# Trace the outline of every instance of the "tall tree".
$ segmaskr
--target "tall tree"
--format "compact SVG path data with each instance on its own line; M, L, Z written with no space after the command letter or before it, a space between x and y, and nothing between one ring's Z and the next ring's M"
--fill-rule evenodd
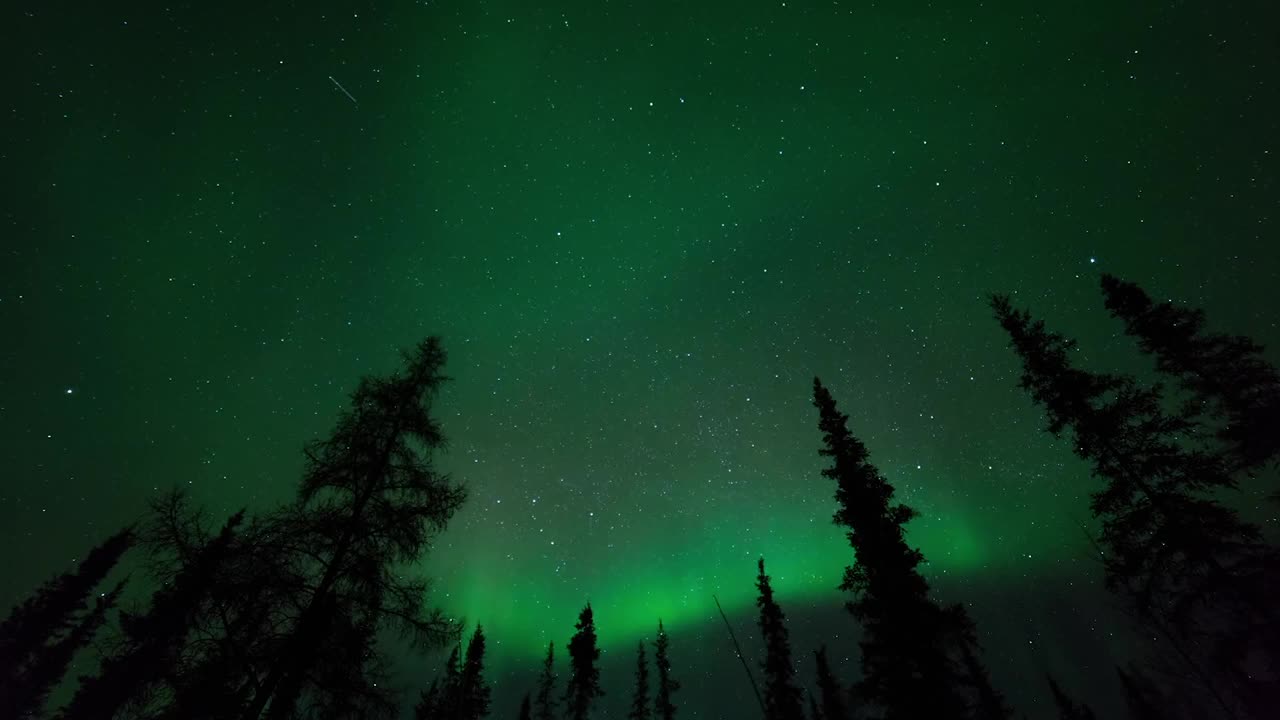
M110 591L99 595L89 608L90 595L135 541L132 527L110 537L92 550L75 571L67 572L45 583L35 594L13 609L0 628L0 706L0 717L24 717L40 713L49 693L62 679L76 653L90 642L116 601L123 587L123 582Z
M437 709L441 696L441 691L438 679L433 679L429 687L425 690L420 692L419 699L414 708L414 716L415 720L435 720L438 718Z
M556 675L554 667L554 642L549 642L539 681L536 699L537 715L537 720L555 720L556 714L556 704L555 691Z
M848 706L846 702L846 691L831 670L828 660L826 646L824 645L814 652L816 667L816 679L821 699L821 707L823 716L828 720L851 720Z
M756 603L759 610L758 623L766 649L766 656L763 662L765 720L803 720L803 702L801 690L795 682L788 632L785 623L785 614L775 599L769 576L765 574L764 558L759 558L756 588L758 592Z
M405 370L382 378L364 378L352 395L350 410L343 413L329 439L311 444L306 453L307 465L292 516L305 531L314 579L298 619L258 684L241 718L257 720L270 702L277 716L291 712L298 693L291 689L303 686L312 663L319 655L316 644L324 641L323 627L334 622L358 628L395 622L421 647L437 647L456 637L458 628L439 613L423 611L424 582L404 579L403 565L417 560L464 500L466 493L434 468L432 454L445 444L439 425L432 415L432 400L445 378L441 372L446 355L437 338L430 337L405 356ZM365 671L366 661L351 662L350 673L358 675ZM332 617L335 612L347 614L350 619Z
M996 318L1009 335L1023 366L1021 385L1047 411L1049 432L1058 437L1070 429L1076 454L1092 464L1091 472L1104 486L1091 496L1091 511L1101 522L1100 546L1106 586L1126 601L1127 611L1150 629L1166 637L1198 679L1203 690L1231 715L1236 702L1244 703L1255 717L1267 717L1280 698L1280 611L1268 598L1280 593L1276 553L1262 542L1260 531L1219 500L1220 493L1236 489L1232 463L1224 455L1184 442L1201 434L1195 412L1166 413L1162 387L1143 387L1133 377L1088 372L1075 367L1070 356L1077 343L1047 329L1026 312L1014 309L1006 296L991 299ZM1261 675L1249 665L1259 655L1270 660L1270 671Z
M836 483L834 523L845 528L856 561L846 569L841 588L854 596L845 606L862 625L861 655L863 677L856 689L859 697L882 708L885 720L933 717L963 718L969 716L970 694L962 657L964 647L976 647L973 625L960 605L941 607L931 599L929 585L917 569L924 556L906 543L903 526L917 514L911 507L893 502L894 489L868 460L868 449L847 429L847 416L839 411L829 391L814 378L814 404L819 410L824 446L819 452L833 462L822 474Z
M1085 704L1077 704L1058 684L1052 675L1046 674L1046 679L1049 685L1058 712L1059 720L1096 720L1095 715L1091 708Z
M529 693L526 693L523 698L519 711L518 720L533 720L531 712L531 698Z
M597 638L592 607L589 602L582 611L575 626L576 632L569 642L568 651L570 658L570 674L565 690L564 697L566 716L571 720L585 720L589 718L595 699L604 695L599 683L599 670L597 666L600 652L597 646Z
M490 689L483 676L485 645L485 637L481 626L478 624L469 642L458 682L458 709L455 716L460 720L476 720L488 716L490 705Z
M637 661L635 676L635 686L631 709L628 715L629 720L649 720L650 714L648 694L649 690L648 681L648 672L645 654L644 641L638 642Z
M234 533L245 517L243 510L227 520L218 537L199 551L191 563L181 570L172 584L153 593L150 610L145 614L121 613L120 622L124 640L121 650L104 658L96 675L81 677L79 688L61 714L65 720L98 720L115 717L131 699L144 697L178 662L194 616L199 609L231 545Z
M664 628L663 622L660 618L655 643L655 665L658 682L654 706L654 713L658 720L674 720L677 708L673 701L673 695L680 689L681 685L672 675L672 667L669 656L669 637Z
M1104 274L1101 280L1107 311L1124 322L1126 334L1137 340L1142 351L1155 357L1159 371L1175 378L1190 395L1192 401L1185 407L1197 414L1209 413L1217 417L1215 430L1234 467L1248 471L1275 460L1280 454L1280 372L1264 358L1262 346L1247 337L1207 332L1204 311L1176 306L1170 302L1156 303L1138 285Z

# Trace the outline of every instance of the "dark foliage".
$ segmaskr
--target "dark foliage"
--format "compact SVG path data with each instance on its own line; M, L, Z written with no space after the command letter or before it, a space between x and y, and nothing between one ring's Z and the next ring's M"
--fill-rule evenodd
M110 537L92 550L75 571L64 573L44 584L35 594L13 609L0 629L0 717L23 717L40 713L49 694L62 679L76 653L90 642L122 591L123 581L109 592L100 594L89 608L91 594L136 540L131 527Z
M680 689L681 684L672 677L672 668L669 656L669 637L665 630L662 620L660 618L655 643L655 666L657 674L658 683L654 706L654 714L658 720L674 720L676 713L677 707L673 702L673 695Z
M1266 717L1280 697L1277 673L1280 669L1280 615L1272 599L1280 592L1276 552L1262 542L1260 531L1221 501L1221 493L1237 488L1230 458L1187 440L1202 436L1197 413L1167 413L1161 387L1142 387L1133 377L1086 372L1070 361L1076 343L1050 331L1024 311L1014 309L1006 296L991 300L997 319L1008 333L1024 367L1020 385L1046 410L1049 431L1058 436L1070 429L1076 454L1091 463L1093 476L1104 483L1091 497L1091 511L1101 523L1100 547L1107 587L1124 599L1132 616L1168 640L1207 694L1228 714L1235 715L1238 704L1254 717Z
M821 711L826 720L852 720L846 700L847 695L845 690L832 672L828 660L825 645L814 651L816 667L816 680L821 700Z
M1096 720L1094 712L1088 705L1078 704L1063 691L1054 678L1046 673L1046 679L1049 685L1058 713L1059 720Z
M550 641L539 679L536 701L537 715L537 720L555 720L557 702L555 696L556 673L554 667L554 643Z
M1208 332L1205 328L1205 315L1202 310L1178 307L1168 302L1156 303L1137 285L1105 274L1101 281L1107 311L1125 323L1125 332L1137 340L1142 351L1156 357L1158 371L1175 378L1190 395L1188 412L1212 416L1216 434L1233 466L1242 470L1254 469L1277 459L1280 454L1280 374L1263 356L1263 347L1247 337Z
M961 648L966 681L970 687L974 698L970 714L975 720L1007 720L1013 716L1013 712L1002 694L993 687L987 668L978 660L973 644L965 644Z
M433 468L432 453L445 443L431 410L433 397L445 378L440 372L446 356L437 338L428 338L407 354L405 370L385 378L364 378L329 439L311 444L297 504L280 514L282 533L293 538L305 552L300 575L313 579L305 585L297 620L283 638L241 717L256 720L270 701L274 718L289 714L312 682L315 661L336 655L317 646L335 636L324 629L338 627L345 656L328 668L329 679L377 701L376 683L372 679L381 660L370 639L378 627L394 625L419 647L438 647L456 637L457 627L437 612L427 613L421 608L425 582L404 579L403 565L417 560L463 501L466 493ZM344 667L346 678L336 675Z
M648 673L644 644L642 640L638 645L637 654L637 664L635 674L635 686L631 708L628 714L629 720L650 720Z
M571 720L586 720L590 715L595 699L605 694L600 686L598 662L600 654L597 644L597 639L592 608L589 603L581 612L575 627L577 631L568 643L568 651L570 658L570 673L563 698L565 703L566 716Z
M154 592L148 613L141 615L121 613L120 624L124 639L123 648L103 658L97 675L82 677L77 691L62 713L64 720L89 720L114 717L132 700L142 698L177 665L194 616L205 599L216 575L230 548L235 530L244 521L244 510L227 520L218 537L199 551L191 563L180 571L172 584Z
M526 693L523 697L518 716L518 720L532 720L531 707L531 701L530 694Z
M769 575L765 574L764 558L758 560L757 588L758 592L756 603L759 610L758 624L765 644L766 656L762 664L764 675L764 699L766 720L800 720L804 717L801 691L795 682L788 632L785 623L785 614L774 598Z
M845 528L856 561L847 568L840 588L853 594L846 607L863 626L861 645L863 677L856 690L859 697L881 708L885 720L903 720L927 717L963 718L969 716L971 691L961 659L965 647L977 647L972 624L961 606L941 607L930 598L929 585L917 569L924 556L906 544L903 526L917 514L908 505L892 504L894 489L868 461L867 448L847 430L847 416L839 411L829 391L814 378L814 404L819 409L824 445L819 454L831 459L832 464L821 473L837 483L835 523Z

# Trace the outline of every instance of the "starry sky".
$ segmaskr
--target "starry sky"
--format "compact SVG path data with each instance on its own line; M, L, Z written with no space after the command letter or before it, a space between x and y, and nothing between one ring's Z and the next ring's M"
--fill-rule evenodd
M622 0L110 4L50 1L0 9L0 59L9 70L0 118L0 468L0 543L6 554L0 606L6 607L113 530L141 515L150 494L179 484L217 514L285 502L294 491L305 441L326 434L359 376L395 369L398 351L428 334L443 335L453 379L438 405L452 447L442 462L472 495L422 567L439 580L432 602L488 631L496 716L513 714L548 640L564 646L581 605L592 601L604 650L607 716L624 713L634 643L665 619L689 717L734 717L751 705L711 595L720 597L749 654L759 650L753 619L755 558L765 556L807 678L820 641L847 674L856 668L856 630L835 588L851 552L830 520L832 487L822 479L811 377L821 375L900 497L923 513L910 530L941 598L970 605L996 682L1030 718L1047 717L1040 676L1047 669L1101 709L1114 701L1110 665L1136 644L1109 609L1083 533L1092 481L1016 386L1017 362L984 304L987 293L1006 292L1082 342L1086 365L1140 371L1147 368L1102 309L1097 276L1110 271L1164 297L1206 308L1216 326L1280 347L1276 320L1280 58L1273 3L1218 1L1074 3ZM402 681L424 685L439 657L404 661Z

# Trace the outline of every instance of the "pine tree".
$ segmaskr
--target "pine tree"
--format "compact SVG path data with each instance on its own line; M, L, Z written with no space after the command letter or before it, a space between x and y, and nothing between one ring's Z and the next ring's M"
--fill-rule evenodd
M1096 720L1094 712L1088 705L1078 704L1062 690L1052 675L1046 674L1046 679L1050 687L1059 716L1059 720Z
M523 698L518 716L518 720L532 720L531 707L531 701L530 694L526 693Z
M814 378L814 403L818 410L825 445L819 452L833 461L821 474L837 483L835 523L847 529L856 562L847 568L840 588L853 594L846 607L863 626L861 645L863 678L856 688L859 697L882 708L885 720L928 718L961 718L969 715L969 688L961 658L964 648L977 646L972 623L961 606L941 607L930 598L928 584L918 569L924 555L906 544L903 526L917 514L910 506L892 504L894 489L868 461L867 448L847 430L847 416L839 411L829 391Z
M590 717L592 707L596 698L605 695L599 684L599 670L596 664L599 658L600 652L598 648L592 608L589 602L581 612L575 627L577 631L570 641L568 647L570 659L570 674L563 697L566 707L566 714L569 720L585 720Z
M658 683L654 706L654 714L658 720L674 720L676 713L677 707L673 702L673 695L681 689L681 684L671 676L672 667L669 657L669 637L664 628L663 622L660 618L655 643L655 666L657 674Z
M1261 542L1261 532L1218 499L1219 493L1237 488L1230 461L1221 454L1184 443L1200 434L1197 420L1192 413L1166 413L1161 387L1142 387L1133 377L1086 372L1073 366L1070 356L1076 343L1048 330L1026 312L1013 309L1007 297L996 296L991 304L1023 364L1021 386L1046 410L1049 431L1058 437L1070 428L1076 455L1092 463L1091 474L1105 485L1091 496L1091 511L1101 522L1100 545L1106 586L1126 601L1128 611L1152 630L1166 637L1207 692L1227 711L1232 696L1252 707L1255 717L1267 717L1279 689L1274 670L1280 662L1280 617L1272 598L1280 591L1276 554ZM1248 656L1259 653L1271 657L1272 677L1261 679L1246 665Z
M106 576L135 541L133 528L125 528L92 549L82 563L73 571L66 572L47 582L32 596L14 608L0 627L0 668L21 668L44 647L47 641L66 632L76 625L76 616L85 610L91 592Z
M556 707L555 688L556 676L554 668L554 642L549 642L547 651L539 681L536 701L537 709L537 720L556 720Z
M636 684L633 695L632 706L628 716L629 720L649 720L650 716L648 694L649 690L648 683L648 673L645 655L644 644L642 640L638 645L635 680Z
M437 647L456 637L457 629L438 612L423 613L424 582L405 580L401 565L416 561L464 500L465 492L432 467L432 453L445 444L439 427L431 414L433 396L445 379L440 372L446 356L437 338L431 337L405 356L406 370L384 378L365 378L353 393L350 409L341 415L331 438L312 444L307 451L307 467L291 517L312 535L306 543L319 558L313 565L314 583L298 620L262 678L241 718L256 720L279 693L281 710L273 715L290 712L312 662L321 655L316 644L325 640L320 628L333 622L355 628L372 622L397 621L420 647ZM369 655L350 666L351 675L361 675L376 657ZM330 617L335 611L352 615L351 620Z
M458 684L458 709L455 716L460 720L477 720L489 714L490 700L490 690L483 676L485 645L485 639L481 625L477 626L468 645Z
M765 720L803 720L802 693L795 683L788 633L785 623L785 614L774 598L769 576L765 574L764 558L758 560L758 574L756 586L759 592L756 602L760 612L758 622L766 648L766 657L762 664L765 678L764 686Z
M415 720L436 720L439 716L437 713L437 707L440 701L441 693L438 679L433 679L427 690L420 692L419 700L414 709L414 716Z
M90 595L135 541L133 529L129 527L110 537L93 549L75 571L67 572L45 583L35 594L13 609L0 628L0 689L0 717L22 717L39 712L52 689L60 682L76 652L88 644L122 591L123 583L96 598L92 609L88 606Z
M122 580L112 590L102 594L95 600L94 606L69 630L61 638L37 652L26 665L18 670L0 692L0 717L13 718L39 717L50 694L62 680L76 653L85 648L105 621L107 612L113 609L126 583Z
M215 578L215 572L229 550L235 530L245 518L243 509L227 521L218 537L199 551L191 563L180 572L172 584L154 593L149 611L144 615L121 613L120 622L125 641L122 651L103 658L97 675L81 677L79 689L61 713L63 720L95 720L114 717L131 699L144 696L177 664L193 618Z
M816 678L821 698L821 703L822 714L826 720L852 720L846 701L846 694L845 690L832 672L828 662L826 646L824 645L814 652L816 667Z
M1248 337L1206 332L1204 311L1179 307L1167 302L1157 304L1137 285L1105 274L1101 281L1107 311L1125 323L1126 334L1137 339L1143 352L1155 356L1159 371L1175 378L1192 398L1187 408L1196 414L1209 413L1221 419L1216 433L1236 469L1254 469L1275 460L1280 454L1280 373L1263 357L1263 348Z

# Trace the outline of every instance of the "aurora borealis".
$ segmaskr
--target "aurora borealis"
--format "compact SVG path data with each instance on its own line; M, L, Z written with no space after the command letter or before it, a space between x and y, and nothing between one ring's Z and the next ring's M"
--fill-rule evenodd
M665 619L688 717L735 717L748 699L711 596L719 596L751 652L755 558L765 556L807 678L818 641L846 673L856 669L856 628L835 588L851 554L831 515L809 383L821 375L900 497L923 513L911 526L940 596L970 603L995 681L1030 718L1048 717L1040 677L1049 669L1101 709L1114 701L1107 656L1133 644L1111 612L1083 533L1092 481L1017 386L1017 362L984 302L1002 291L1080 341L1090 367L1147 367L1103 310L1096 279L1103 270L1207 311L1214 326L1278 347L1280 66L1274 32L1280 13L1268 3L1009 3L478 1L427 2L171 4L166 8L49 2L0 10L7 82L0 159L7 180L0 229L0 543L5 549L4 608L145 508L147 496L178 483L218 515L288 500L296 485L305 441L327 433L359 376L394 369L398 350L431 333L443 336L453 380L438 405L451 448L443 463L472 495L422 567L438 581L431 602L487 628L497 717L513 715L549 639L562 646L583 603L592 601L603 644L608 717L622 717L633 644ZM405 660L405 683L425 684L439 658Z

